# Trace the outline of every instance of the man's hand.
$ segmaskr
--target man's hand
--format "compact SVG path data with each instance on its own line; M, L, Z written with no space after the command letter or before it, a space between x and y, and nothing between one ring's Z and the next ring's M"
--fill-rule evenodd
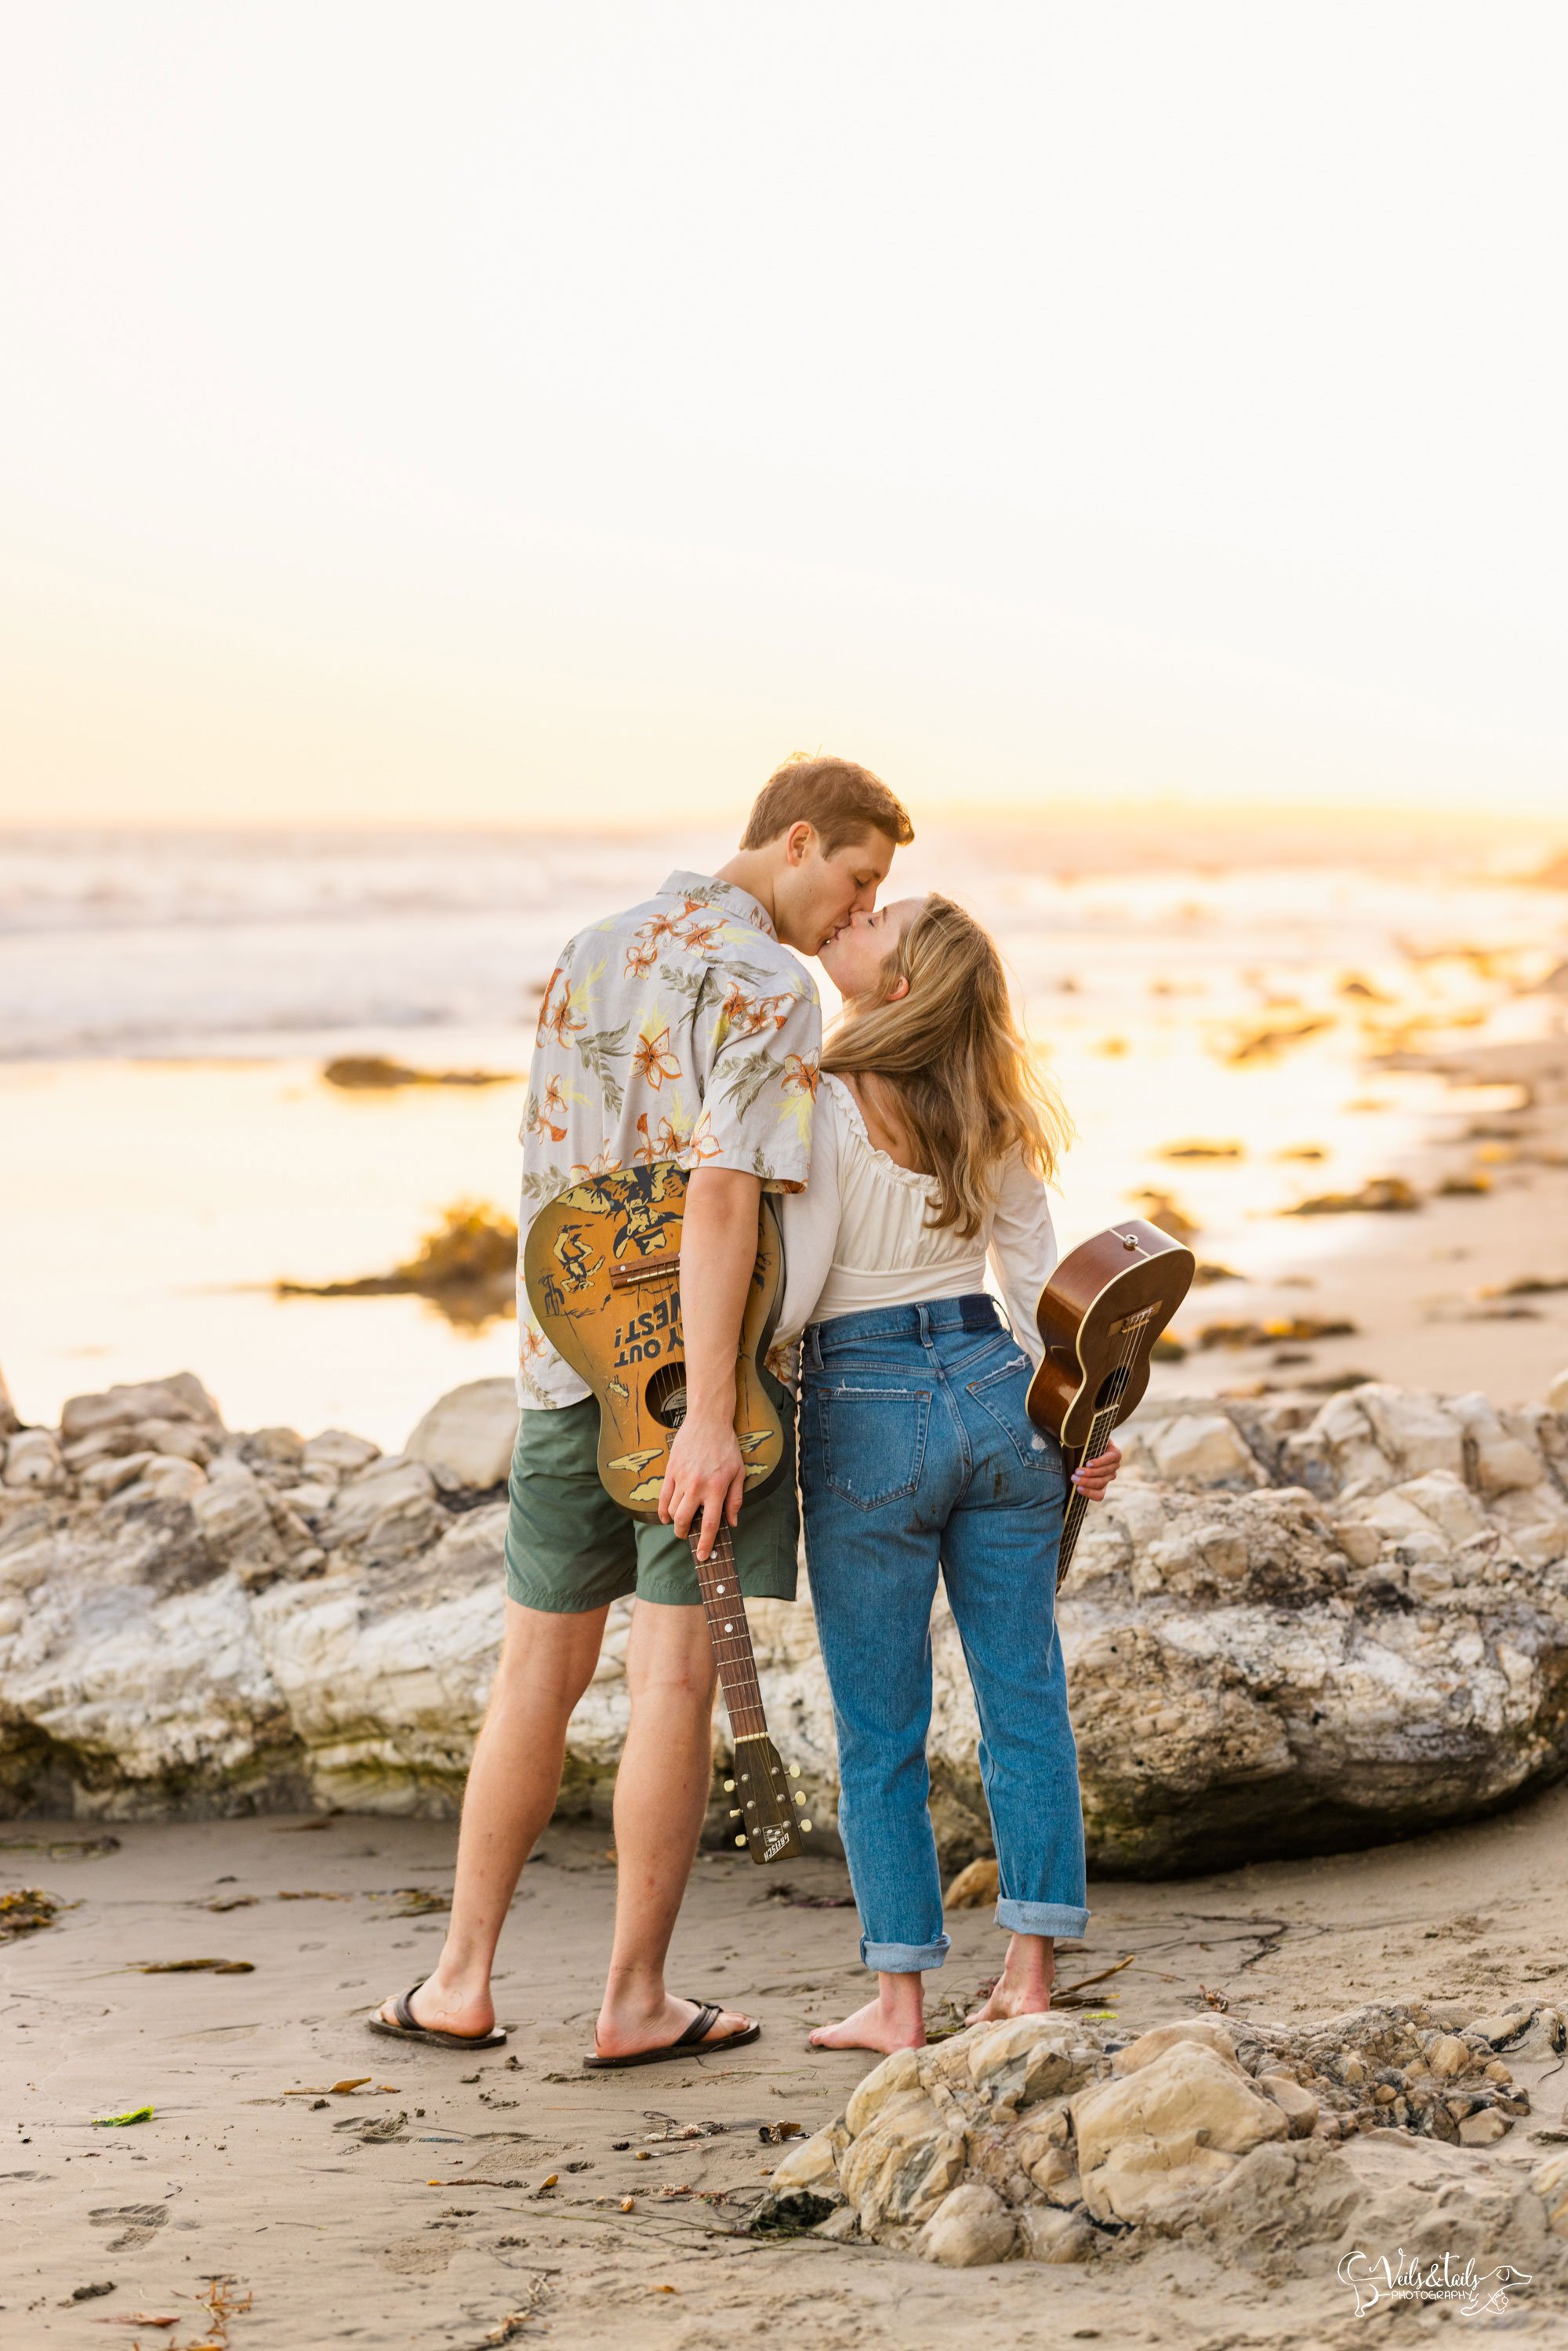
M1123 1458L1120 1449L1112 1444L1092 1461L1081 1464L1071 1474L1071 1483L1090 1502L1103 1501L1109 1486L1118 1472Z
M689 1414L672 1442L668 1466L660 1496L659 1514L682 1538L687 1535L700 1512L698 1558L707 1560L721 1523L737 1524L745 1484L744 1465L733 1426L733 1405L727 1416L710 1416L700 1421Z
M682 1231L680 1277L681 1313L688 1385L687 1414L673 1442L659 1501L659 1517L685 1538L700 1518L697 1557L707 1561L722 1523L737 1524L745 1484L744 1465L735 1433L736 1373L742 1320L758 1249L761 1179L741 1171L698 1167L689 1178Z

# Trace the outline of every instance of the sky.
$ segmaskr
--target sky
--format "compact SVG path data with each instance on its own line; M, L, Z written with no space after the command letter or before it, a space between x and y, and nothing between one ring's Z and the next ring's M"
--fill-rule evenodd
M0 125L0 822L511 824L659 823L740 807L790 749L844 751L925 808L1024 812L1165 804L1534 818L1568 809L1568 326L1565 321L1567 13L1526 0L1029 1L824 0L509 0L7 2Z

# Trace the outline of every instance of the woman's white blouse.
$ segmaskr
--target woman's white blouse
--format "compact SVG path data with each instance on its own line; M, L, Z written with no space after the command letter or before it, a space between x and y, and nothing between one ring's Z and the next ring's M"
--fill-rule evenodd
M859 1107L839 1078L822 1076L814 1112L810 1171L805 1191L784 1196L781 1207L786 1262L785 1287L772 1357L776 1369L788 1362L792 1379L794 1346L807 1324L884 1307L985 1290L988 1258L1014 1332L1037 1364L1042 1352L1034 1318L1038 1299L1059 1258L1044 1184L1017 1158L1004 1170L987 1226L974 1239L960 1239L950 1228L934 1232L925 1220L938 1188L935 1178L908 1170L871 1144Z

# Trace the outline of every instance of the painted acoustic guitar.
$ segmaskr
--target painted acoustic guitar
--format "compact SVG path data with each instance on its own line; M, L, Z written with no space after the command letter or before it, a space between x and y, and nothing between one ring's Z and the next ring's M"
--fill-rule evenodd
M1058 1266L1038 1301L1037 1325L1046 1351L1030 1385L1027 1406L1031 1421L1058 1437L1069 1471L1097 1457L1147 1391L1152 1348L1190 1289L1196 1265L1193 1252L1144 1219L1130 1217L1074 1249ZM1088 1505L1083 1495L1070 1487L1058 1557L1058 1589L1067 1573Z
M530 1226L524 1250L524 1280L535 1317L548 1339L591 1389L600 1405L599 1475L611 1498L635 1518L655 1520L671 1444L686 1413L687 1394L679 1291L681 1233L688 1176L671 1161L589 1177L549 1203ZM729 1817L742 1824L734 1840L759 1865L801 1855L804 1794L790 1790L768 1729L729 1529L723 1525L707 1561L696 1558L697 1527L690 1533L692 1553L732 1731L737 1773L724 1787L738 1800ZM776 1210L763 1196L758 1250L743 1318L737 1368L737 1430L749 1497L767 1494L785 1472L784 1430L759 1374L783 1291L783 1247Z

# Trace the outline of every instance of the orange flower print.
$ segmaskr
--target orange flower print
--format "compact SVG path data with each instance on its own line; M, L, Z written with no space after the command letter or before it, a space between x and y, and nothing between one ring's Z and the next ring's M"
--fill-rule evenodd
M722 918L711 914L701 923L693 922L683 933L678 934L682 944L689 950L705 955L713 953L720 943L722 935Z
M526 1123L530 1132L541 1135L548 1133L553 1142L565 1140L569 1130L566 1124L557 1124L552 1114L558 1113L564 1118L566 1112L560 1078L552 1076L548 1083L542 1102L530 1097Z
M648 1113L642 1113L635 1123L643 1140L634 1150L633 1156L643 1165L651 1166L659 1161L677 1157L685 1147L684 1139L674 1123L667 1116L662 1119L656 1133L650 1133Z
M708 1114L705 1112L689 1141L682 1147L681 1157L689 1164L699 1164L720 1154L724 1147L720 1140L712 1134L708 1120Z
M786 992L757 998L748 997L739 983L735 983L721 1006L721 1018L730 1029L744 1036L753 1035L765 1029L770 1020L776 1030L783 1027L796 1000L793 993Z
M541 1357L546 1353L547 1343L542 1334L530 1325L523 1325L519 1333L520 1360L525 1364Z
M791 1053L786 1057L782 1091L786 1092L797 1092L814 1100L820 1080L820 1070L815 1060Z
M622 1165L621 1160L611 1155L606 1145L588 1162L576 1163L571 1166L570 1175L575 1179L581 1180L619 1171Z
M646 1029L641 1032L633 1056L633 1069L653 1090L659 1090L666 1081L682 1075L680 1064L669 1048L670 1030L667 1024L656 1034Z
M559 1045L566 1048L572 1033L587 1029L586 1018L574 1018L572 1012L572 992L568 985L563 985L559 1001L553 1000L557 980L564 977L559 967L552 975L541 1008L536 1042L542 1045L548 1033L553 1034Z
M647 977L657 961L658 948L656 944L634 942L627 950L624 969L626 977L640 979Z
M553 998L557 985L563 977L563 967L558 965L552 972L545 990L539 1010L535 1044L542 1046L553 1022L554 1017Z

